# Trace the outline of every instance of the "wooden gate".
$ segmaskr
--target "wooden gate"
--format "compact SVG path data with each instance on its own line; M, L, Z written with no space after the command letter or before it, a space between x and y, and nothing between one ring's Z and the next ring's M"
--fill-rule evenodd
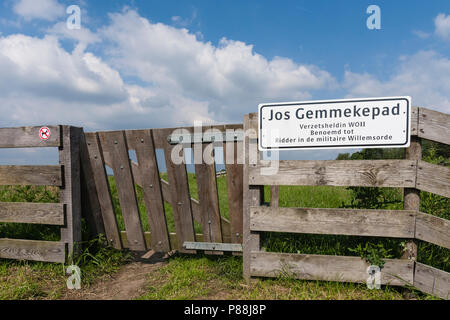
M0 129L0 148L59 147L59 165L37 166L0 166L0 185L22 185L45 186L56 186L60 188L60 203L12 203L0 202L0 223L19 223L53 225L61 226L61 241L49 241L6 239L0 239L0 258L52 262L65 262L67 253L71 258L77 249L76 244L81 241L81 206L80 183L80 139L83 129L69 126L51 126L47 127L31 127L5 128ZM40 132L42 128L46 130L41 139Z
M276 277L286 271L298 279L340 281L365 283L368 276L367 272L368 264L359 257L275 253L267 252L261 249L260 236L262 232L279 232L401 238L410 239L404 259L388 259L381 273L381 284L400 285L412 285L425 292L447 299L450 295L450 274L417 262L417 246L413 239L419 239L450 249L450 221L419 212L420 190L437 194L446 197L450 197L450 168L421 161L421 138L427 139L450 145L450 115L421 108L414 108L412 123L412 142L404 160L322 161L279 161L278 173L274 175L263 175L260 170L269 167L270 161L262 160L257 147L257 114L247 115L244 120L245 144L244 185L244 274L246 280L253 276ZM396 187L404 188L404 210L360 210L338 209L278 208L277 188L281 185ZM272 207L264 205L264 185L272 186Z
M183 247L185 243L199 242L218 243L242 243L242 179L243 175L242 144L237 137L242 136L242 125L222 125L203 128L204 134L200 133L198 148L203 152L214 154L214 145L223 146L225 158L232 159L225 164L226 172L229 220L220 212L217 188L215 163L202 162L195 164L195 175L198 192L198 199L191 198L185 160L178 163L172 161L172 153L184 159L185 150L191 148L195 151L194 139L190 140L185 137L195 137L195 127L116 131L86 133L86 140L105 229L108 241L116 248L128 248L134 251L142 251L151 249L157 252L167 252L175 249L187 253L197 252ZM113 203L106 165L113 171L125 229L120 231L117 222L118 213ZM144 232L135 186L141 187L145 205L146 217L150 231ZM157 160L157 150L163 152L167 171L167 179L161 178ZM171 206L175 228L173 233L168 230L167 215L165 211L165 202ZM205 138L207 129L214 129L217 134ZM195 221L201 225L202 233L196 233L194 227ZM137 162L130 159L130 150L135 152Z

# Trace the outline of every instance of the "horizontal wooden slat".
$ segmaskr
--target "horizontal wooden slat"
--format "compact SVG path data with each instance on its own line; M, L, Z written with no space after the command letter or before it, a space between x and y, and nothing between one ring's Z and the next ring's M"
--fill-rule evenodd
M420 290L427 293L434 295L443 299L450 299L450 273L416 262L414 278L414 286Z
M40 129L44 126L34 126L32 127L2 128L0 128L0 148L16 148L39 147L58 147L61 145L60 126L45 126L50 129L50 136L48 140L44 140L40 138Z
M257 164L250 165L249 170L249 180L251 185L310 185L347 186L386 187L415 187L416 175L416 161L410 160L342 160L320 161L288 160L283 160L279 161L279 168L277 174L269 175L261 175L261 169L270 166L270 161L264 160Z
M178 241L177 234L173 232L169 234L170 238L171 246L173 250L177 250L179 249L178 245ZM121 231L121 237L124 248L129 248L127 233L126 231ZM144 232L144 234L147 246L150 247L152 246L152 237L151 232ZM200 242L204 241L203 234L196 233L196 241ZM231 237L226 235L224 235L224 242L229 243L231 243ZM187 251L187 253L191 253L191 251ZM192 252L195 253L195 251Z
M450 249L450 221L445 219L440 218L429 214L418 212L416 218L416 225L415 238L428 242Z
M58 203L16 203L0 202L0 222L13 223L45 224L48 225L64 225L64 204Z
M423 108L419 108L419 122L418 135L419 137L446 144L450 146L450 115L436 111L431 110Z
M424 161L419 161L417 169L417 184L416 188L424 191L447 197L450 197L450 168L444 166L431 164Z
M415 222L415 211L389 210L362 210L340 209L322 209L300 208L277 208L260 206L250 208L250 230L255 231L282 232L295 233L322 234L365 236L393 237L404 238L414 238Z
M65 244L61 242L26 240L4 239L0 239L0 258L9 259L28 260L37 261L52 262L65 263Z
M292 276L299 279L365 283L369 276L367 272L369 265L359 257L337 256L298 254L268 253L270 252L251 252L251 276L276 277L283 275ZM413 283L413 276L414 262L409 260L391 259L386 259L386 263L381 271L381 283L392 285L404 285Z
M0 185L37 185L62 186L62 170L61 166L57 165L49 165L47 166L0 166Z
M159 132L164 132L169 134L175 131L176 129L179 134L182 130L186 133L194 133L194 127L190 126L192 127L184 127L170 128L152 129L155 134L155 136L157 136ZM217 125L209 126L213 129L215 130L219 130L222 132L226 132L224 131L228 129L230 130L234 129L235 130L241 129L243 128L243 124L229 124L225 125ZM164 145L167 141L167 139L165 140L159 139L155 139L155 148L159 149L163 149ZM198 130L198 132L202 132L202 128L196 130Z

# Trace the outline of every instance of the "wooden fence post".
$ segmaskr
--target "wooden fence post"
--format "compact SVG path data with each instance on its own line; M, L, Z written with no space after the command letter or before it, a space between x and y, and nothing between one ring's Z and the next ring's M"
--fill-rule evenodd
M250 231L250 206L260 206L264 201L264 186L249 186L249 167L252 165L249 160L256 155L249 155L252 151L257 153L256 158L259 162L259 150L252 150L255 148L250 148L251 143L256 143L250 140L255 140L256 136L256 118L251 118L251 115L244 115L244 158L243 175L244 173L243 182L243 275L245 280L249 283L251 276L251 257L252 251L260 251L260 233Z
M80 163L80 141L82 128L67 126L61 126L62 143L62 147L59 147L59 155L60 163L63 167L63 175L64 179L60 194L60 202L65 205L66 219L66 228L61 229L61 241L68 244L68 253L70 260L79 254L80 250L77 244L81 242L82 238L81 223L81 200L80 177L81 172Z
M413 210L420 211L420 190L413 188L404 188L404 204L403 206L404 210ZM411 136L411 143L410 147L406 149L406 153L405 158L409 160L415 160L420 161L422 157L421 139L415 136ZM413 240L409 240L406 244L405 250L402 256L403 259L417 260L417 241Z
M81 175L80 179L81 183L81 195L82 215L86 220L89 226L90 236L96 236L100 234L105 234L105 229L102 217L102 213L94 177L94 172L90 162L88 149L85 135L82 129L80 140L80 157Z

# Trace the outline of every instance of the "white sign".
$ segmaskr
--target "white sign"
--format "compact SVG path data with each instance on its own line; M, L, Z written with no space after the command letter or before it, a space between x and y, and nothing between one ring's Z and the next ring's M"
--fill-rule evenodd
M391 97L389 98L374 98L280 103L260 104L258 117L259 151L278 150L332 149L347 148L408 148L410 144L411 103L411 97Z

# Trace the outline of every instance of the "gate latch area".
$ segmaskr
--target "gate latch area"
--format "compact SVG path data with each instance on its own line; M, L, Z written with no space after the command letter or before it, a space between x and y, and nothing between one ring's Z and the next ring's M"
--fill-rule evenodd
M189 250L195 250L214 251L235 252L241 252L243 251L242 246L242 244L236 243L222 243L200 242L184 242L183 244L183 248Z
M218 142L216 143L234 142L243 141L244 137L243 131L241 130L239 131L233 131L222 133L218 133L214 132L208 133L209 132L194 134L172 134L168 136L168 140L169 144L181 144L204 143L211 143Z

